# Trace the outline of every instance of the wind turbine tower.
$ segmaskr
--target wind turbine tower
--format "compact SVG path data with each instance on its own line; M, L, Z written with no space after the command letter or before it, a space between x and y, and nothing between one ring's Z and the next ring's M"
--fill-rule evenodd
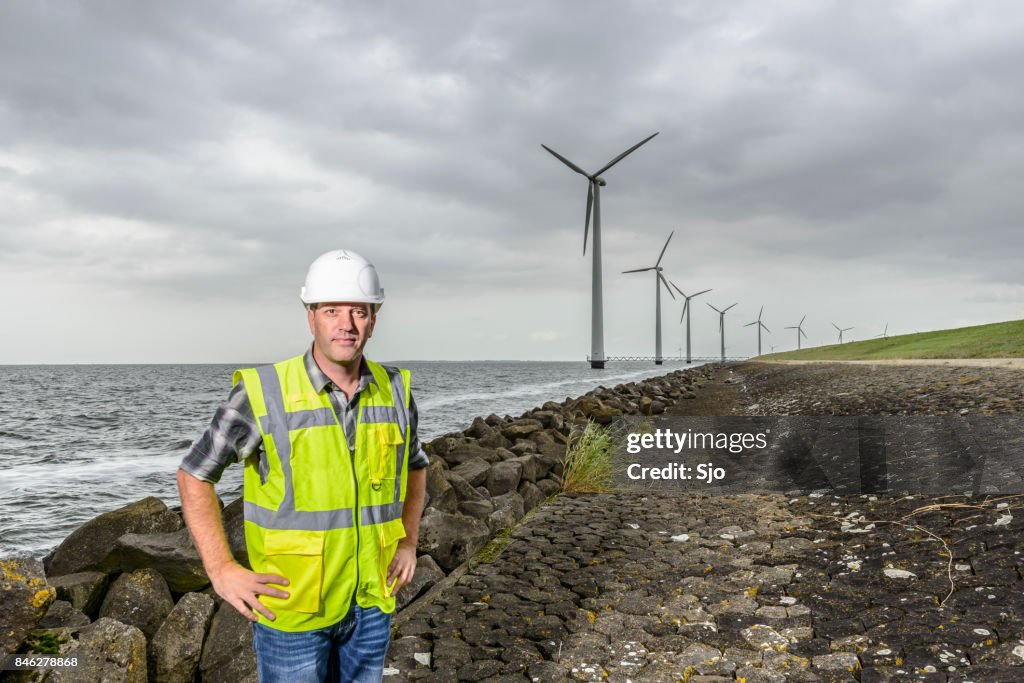
M686 350L687 348L686 360L687 364L691 363L690 311L690 300L698 296L713 290L707 289L688 296L680 289L676 285L670 281L673 287L683 296L685 300L681 317L680 322L682 322L684 316L686 320Z
M674 234L674 230L670 235L662 249L655 266L646 268L623 271L624 274L629 273L643 272L654 270L656 275L655 283L656 293L656 323L655 327L656 347L655 364L660 366L663 362L662 354L660 298L660 289L663 285L672 298L675 299L674 295L669 287L668 282L662 274L663 269L660 264L669 243Z
M758 339L758 356L762 355L761 346L761 328L770 333L770 330L765 326L761 320L761 316L763 312L763 305L756 320L745 325L745 326L757 325Z
M712 309L719 313L720 340L721 346L721 361L725 363L725 353L724 330L724 314L738 303L737 302L721 310L718 309L709 303L708 304Z
M784 329L797 329L798 351L801 347L801 337L806 338L806 334L802 331L802 325L807 315L804 315L801 319L800 323L796 326L788 326Z
M843 343L843 336L844 332L854 329L853 327L847 328L840 328L832 322L833 327L839 332L839 336L838 343L841 344Z
M656 132L617 156L594 173L589 173L542 143L543 148L571 169L587 178L588 184L583 251L585 255L592 210L593 212L592 285L591 351L590 360L592 369L603 369L605 365L603 330L603 299L601 249L600 190L607 183L599 176L659 133Z

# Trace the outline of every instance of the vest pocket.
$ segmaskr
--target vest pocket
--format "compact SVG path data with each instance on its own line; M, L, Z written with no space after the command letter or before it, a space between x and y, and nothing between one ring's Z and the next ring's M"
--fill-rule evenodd
M283 599L263 595L260 600L273 610L276 607L301 613L315 613L320 610L323 575L323 556L324 532L305 530L285 530L267 529L264 538L264 551L267 572L279 574L289 580L289 585L281 587L289 593L289 598Z
M394 582L389 585L388 580L388 568L394 557L397 547L397 543L406 536L403 522L400 518L379 524L380 551L379 562L380 586L380 596L386 598L393 597L392 589Z

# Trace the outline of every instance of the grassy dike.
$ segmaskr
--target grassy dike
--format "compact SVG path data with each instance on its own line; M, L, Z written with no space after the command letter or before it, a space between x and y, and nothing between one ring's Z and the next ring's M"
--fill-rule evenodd
M955 329L926 332L816 347L794 351L762 355L755 360L855 360L1024 358L1024 319Z

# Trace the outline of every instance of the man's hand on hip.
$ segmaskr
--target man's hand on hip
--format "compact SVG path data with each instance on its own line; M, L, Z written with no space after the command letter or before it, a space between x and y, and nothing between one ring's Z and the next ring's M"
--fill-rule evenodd
M210 576L214 591L250 621L257 621L254 611L257 611L269 620L274 620L277 616L258 600L258 595L266 595L284 599L290 594L271 585L287 586L289 582L285 577L274 574L261 574L250 571L236 562L232 562L225 565Z
M410 583L414 575L417 561L415 544L407 543L404 540L399 542L394 558L388 568L388 582L389 586L397 577L398 581L390 593L393 595L398 592L401 588Z

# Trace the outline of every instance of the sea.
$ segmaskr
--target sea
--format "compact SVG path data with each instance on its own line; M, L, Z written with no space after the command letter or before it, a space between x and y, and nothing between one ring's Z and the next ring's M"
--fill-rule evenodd
M209 423L216 408L228 397L233 369L254 364L225 365L66 365L0 366L0 557L21 556L43 557L77 527L94 516L148 496L156 496L170 506L178 504L175 474L178 464ZM419 434L422 441L467 428L475 416L517 416L550 400L559 402L602 385L607 387L660 375L688 366L675 360L658 367L651 362L609 362L606 370L592 370L586 362L482 361L463 362L397 361L392 364L411 369L414 395L419 411ZM230 501L241 495L242 466L230 466L216 487L223 500Z

